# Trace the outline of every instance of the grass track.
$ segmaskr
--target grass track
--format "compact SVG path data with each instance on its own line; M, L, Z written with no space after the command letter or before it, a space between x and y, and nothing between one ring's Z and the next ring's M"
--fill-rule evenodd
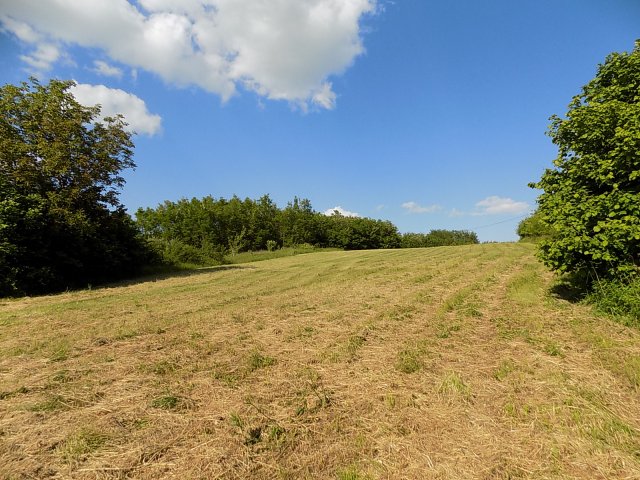
M550 295L553 279L534 258L531 244L493 244L460 247L362 252L326 252L201 271L191 275L132 285L0 303L0 478L281 478L387 479L640 478L640 332L595 316L589 309Z

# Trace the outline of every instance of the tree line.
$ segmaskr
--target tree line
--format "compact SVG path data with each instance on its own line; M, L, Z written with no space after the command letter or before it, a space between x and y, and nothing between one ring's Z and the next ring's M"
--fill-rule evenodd
M234 196L230 199L207 196L203 198L182 199L176 202L166 201L155 208L137 209L136 222L143 235L166 262L174 263L187 263L200 264L221 260L225 253L234 254L245 251L272 250L278 248L306 244L318 247L340 248L349 250L364 249L397 248L401 246L401 237L395 225L388 221L357 217L347 217L336 212L328 216L314 210L308 199L295 198L281 210L267 194L256 200Z
M472 244L477 244L479 241L476 233L468 230L451 230L438 229L432 230L428 233L406 233L402 235L401 248L418 248L444 246L450 246Z
M178 264L203 264L221 261L226 253L234 254L245 251L272 250L277 248L310 245L321 248L336 248L348 250L426 247L478 243L477 234L466 231L432 230L429 234L413 233L400 234L396 226L389 221L358 217L346 217L335 211L331 216L315 211L308 199L295 198L281 210L267 194L256 200L247 198L243 200L236 196L229 199L207 196L201 199L183 199L176 202L166 201L155 208L139 209L136 213L136 222L143 235L166 262Z
M155 208L139 209L132 220L117 196L124 183L121 171L134 167L132 137L122 116L100 119L100 107L81 106L69 91L73 81L52 80L45 86L32 77L28 83L0 86L0 296L44 293L88 286L137 275L147 266L178 265L207 265L224 262L226 255L245 251L268 250L303 244L352 250L425 246L461 243L461 237L455 232L440 231L429 235L413 234L400 235L396 226L385 220L343 216L338 213L328 216L314 210L309 200L295 198L281 210L267 194L256 200L234 197L227 199L208 196L201 199L166 201Z

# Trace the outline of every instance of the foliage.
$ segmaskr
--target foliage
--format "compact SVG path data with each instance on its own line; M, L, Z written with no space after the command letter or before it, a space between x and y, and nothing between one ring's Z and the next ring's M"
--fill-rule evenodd
M201 199L182 199L176 202L166 201L154 209L140 209L135 213L138 226L160 255L168 262L178 264L183 263L210 264L212 259L217 261L221 252L229 252L232 258L243 252L267 250L273 251L281 247L294 247L300 245L308 245L325 248L358 249L395 248L400 247L400 237L395 226L391 222L366 218L345 217L340 215L326 216L313 210L309 200L296 198L280 211L267 194L256 200L246 198L242 200L235 196L229 200L208 196Z
M118 190L124 185L121 170L133 167L133 144L121 117L107 118L100 122L96 120L100 112L99 106L87 107L80 105L69 91L74 82L52 80L46 86L31 78L30 83L2 86L0 92L0 295L39 293L86 285L131 274L150 257L133 223L117 200Z
M229 249L235 253L246 250L261 250L266 249L268 241L279 238L278 219L279 210L267 194L256 201L247 198L243 200L235 196L229 200L207 196L201 199L194 198L190 200L182 199L176 202L167 201L155 208L139 209L136 213L137 224L147 238L160 238L166 241L178 240L197 249L207 248L208 244L219 249Z
M637 273L640 262L640 41L631 53L615 53L608 56L604 64L600 65L595 78L583 87L582 93L573 98L565 118L554 116L548 133L560 151L554 163L555 168L546 170L540 181L530 186L544 190L538 200L541 219L553 229L554 236L541 242L540 256L546 265L559 272L577 272L602 278L625 272Z
M272 252L277 249L278 246L276 241L274 240L267 240L266 244L267 250L267 251Z
M479 241L476 233L465 230L449 230L440 229L432 230L428 234L417 233L406 233L402 235L401 244L401 248L417 248L443 246L450 246L472 244L477 244Z
M301 199L294 197L293 201L288 203L287 207L279 214L279 222L281 238L283 246L292 246L304 244L320 245L325 243L322 230L322 218L319 213L314 211L310 201L307 199Z
M349 250L399 248L401 239L396 226L388 221L369 219L371 218L348 217L337 214L322 218L323 230L326 239L323 246L341 248Z
M206 243L199 247L189 245L178 239L149 238L148 241L149 246L164 264L180 267L204 266L221 265L224 261L224 249Z
M517 231L521 241L540 241L549 238L553 235L553 230L549 225L545 223L540 213L537 211L521 221L518 226Z
M623 278L609 279L597 281L593 286L593 290L586 298L587 302L594 304L596 309L619 320L628 325L640 326L640 278Z

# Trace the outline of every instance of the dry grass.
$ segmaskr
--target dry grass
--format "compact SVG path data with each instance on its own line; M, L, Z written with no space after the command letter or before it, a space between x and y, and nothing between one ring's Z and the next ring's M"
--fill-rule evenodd
M640 332L594 316L589 309L548 295L552 277L535 261L531 245L501 244L415 250L321 253L273 260L148 283L0 303L0 478L73 478L368 479L640 478Z

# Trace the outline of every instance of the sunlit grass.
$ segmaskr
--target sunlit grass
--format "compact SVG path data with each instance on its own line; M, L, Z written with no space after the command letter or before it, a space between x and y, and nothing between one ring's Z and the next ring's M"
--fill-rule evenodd
M141 282L52 296L1 301L0 310L0 478L40 478L44 473L55 478L345 478L475 478L481 473L488 478L640 478L640 462L636 454L640 412L640 335L637 330L595 315L589 307L549 294L553 278L534 258L532 245L497 244L405 250L312 253L148 278Z

